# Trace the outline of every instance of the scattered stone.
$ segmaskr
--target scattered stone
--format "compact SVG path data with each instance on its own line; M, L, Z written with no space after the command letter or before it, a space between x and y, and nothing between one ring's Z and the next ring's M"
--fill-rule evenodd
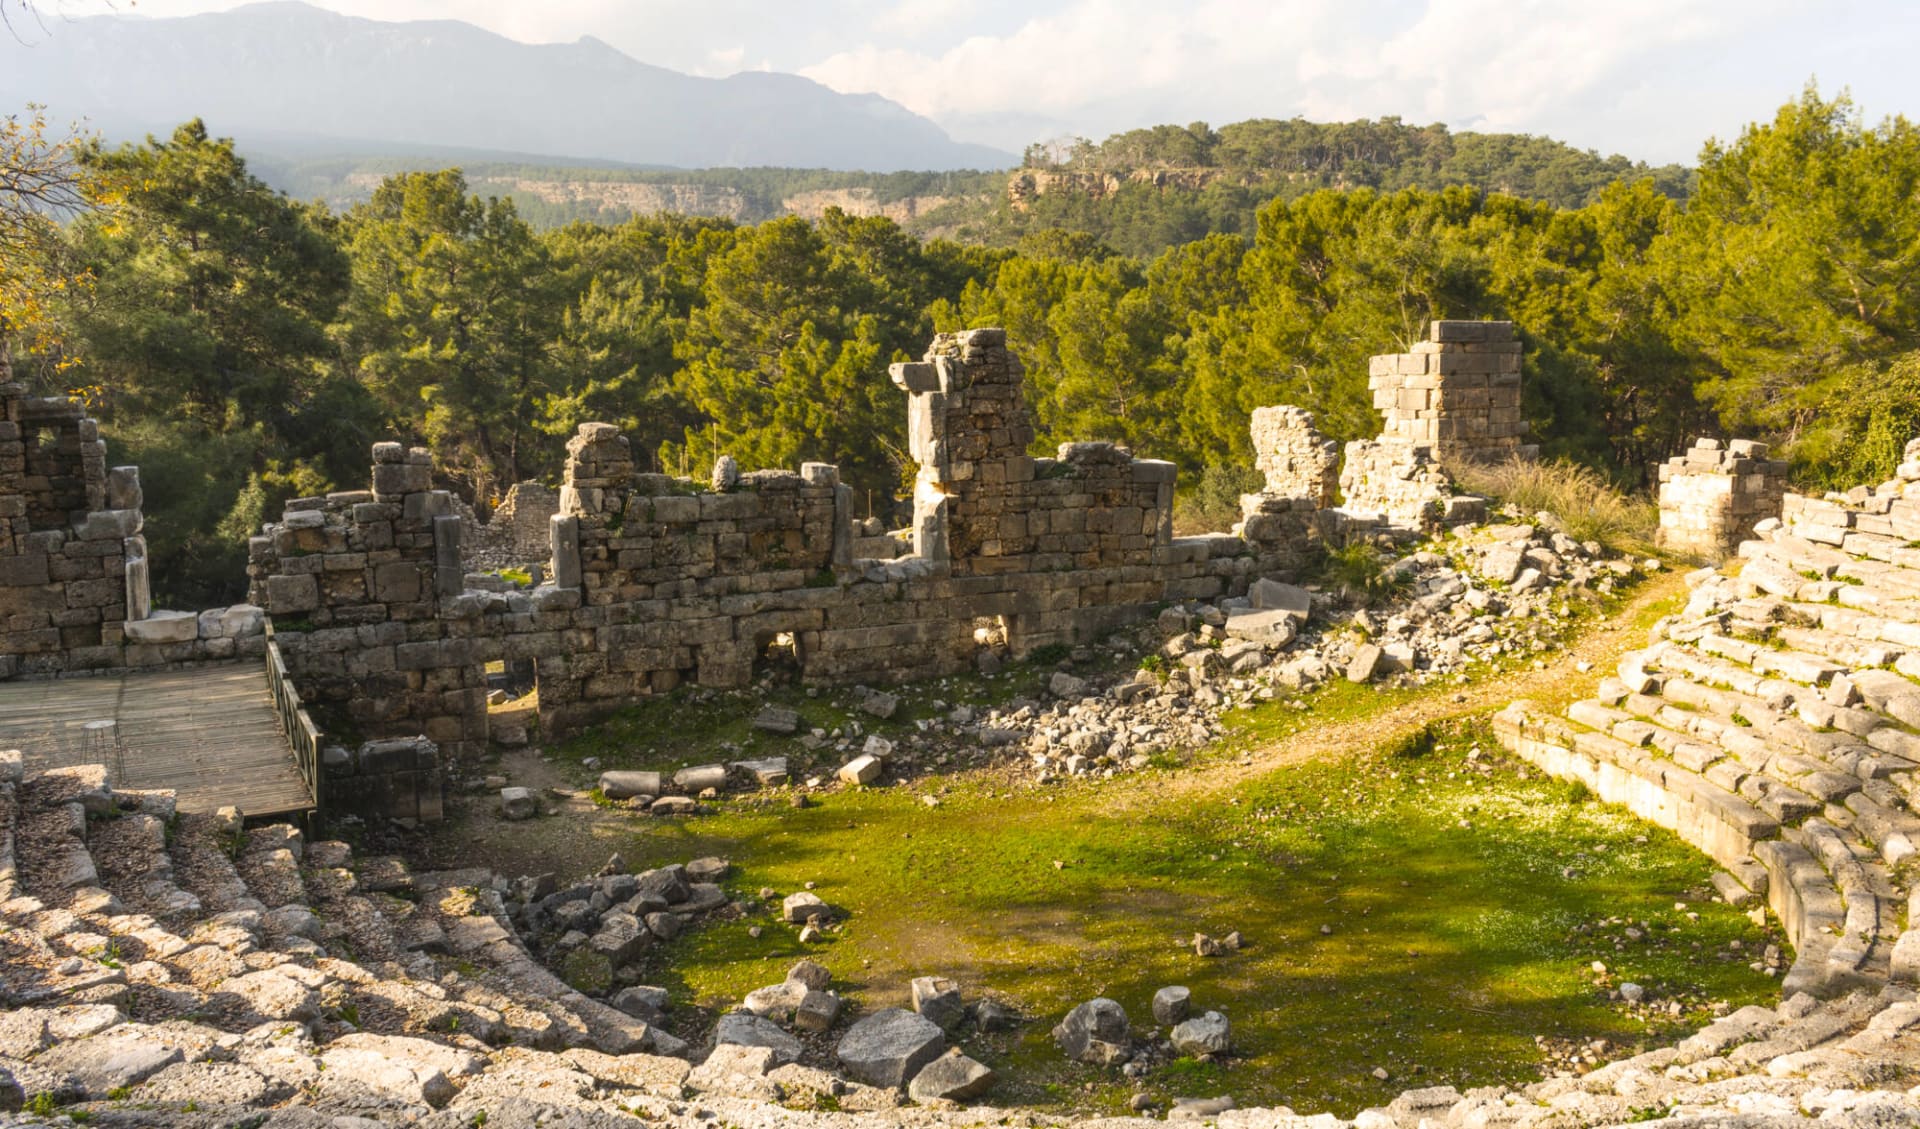
M770 705L763 708L754 718L751 723L754 729L785 735L793 735L799 731L801 723L800 715L795 710Z
M716 1045L727 1044L750 1047L764 1047L773 1050L777 1065L798 1061L803 1049L798 1039L767 1019L749 1012L732 1012L722 1016L716 1027L714 1037Z
M827 1031L837 1019L843 1007L842 1001L830 992L817 989L806 989L803 997L795 1009L792 1022L799 1029L816 1033Z
M1380 668L1385 656L1382 647L1369 643L1358 647L1347 667L1345 676L1350 683L1365 683L1372 680Z
M788 971L786 979L814 990L826 990L831 984L831 972L823 965L810 959L802 959L794 964Z
M947 1101L962 1102L980 1097L990 1089L996 1079L993 1071L955 1048L926 1065L915 1074L908 1086L908 1094L915 1102Z
M1202 1057L1222 1055L1230 1049L1230 1024L1226 1017L1216 1011L1208 1011L1204 1015L1186 1020L1173 1028L1169 1039L1180 1054Z
M809 923L830 918L832 914L832 908L816 895L805 890L787 896L782 902L782 919L791 924Z
M539 805L538 800L529 788L514 786L500 789L501 808L503 816L508 821L519 821L532 818L539 813Z
M840 780L850 785L863 786L876 782L884 772L884 763L873 755L861 754L838 769L837 775Z
M997 1000L987 999L980 1002L975 1009L975 1022L980 1031L990 1033L1014 1030L1024 1022L1023 1016L1015 1009Z
M1188 1018L1191 1005L1191 991L1182 985L1160 988L1155 994L1152 1001L1152 1013L1157 1024L1167 1027L1173 1027Z
M1050 691L1056 698L1069 699L1079 698L1085 695L1087 687L1085 680L1063 671L1057 671L1051 676L1048 685Z
M858 703L858 708L863 712L883 720L893 718L899 707L899 698L894 694L870 690Z
M1069 1059L1094 1065L1115 1065L1125 1062L1131 1055L1131 1029L1126 1013L1119 1003L1107 998L1099 997L1075 1007L1051 1033Z
M946 1031L953 1031L965 1020L966 1010L957 984L945 977L920 977L911 981L911 995L914 1010Z

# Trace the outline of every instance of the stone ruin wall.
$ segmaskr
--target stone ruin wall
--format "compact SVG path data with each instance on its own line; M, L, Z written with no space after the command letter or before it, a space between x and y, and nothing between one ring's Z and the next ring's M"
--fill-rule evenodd
M1768 445L1750 440L1735 440L1723 445L1718 439L1700 438L1686 454L1676 456L1657 466L1660 516L1658 543L1665 549L1721 560L1734 554L1758 521L1780 516L1787 489L1787 462L1768 458Z
M11 379L11 367L0 357L0 677L37 676L83 670L151 667L265 654L260 609L243 606L192 613L152 610L138 467L108 467L105 444L82 405L65 397L39 398Z
M485 522L474 519L466 522L463 535L469 569L491 571L545 562L549 554L551 518L560 511L560 493L538 481L526 481L513 485Z
M552 733L685 683L725 689L747 686L768 647L786 644L807 682L896 681L959 672L974 663L980 620L1002 628L1016 651L1088 640L1151 613L1159 603L1242 591L1255 575L1288 568L1311 533L1309 521L1273 524L1252 537L1171 538L1172 464L1138 460L1111 444L1066 444L1059 459L1033 459L1018 366L995 329L939 337L925 362L895 367L894 381L909 391L915 457L921 462L915 555L889 560L855 558L853 497L831 465L745 474L723 492L697 491L666 475L636 473L628 439L610 424L585 424L569 443L565 482L550 528L549 582L529 591L490 591L467 571L452 495L432 489L429 452L376 444L372 489L297 500L250 545L250 575L305 696L339 704L369 735L423 733L452 753L475 752L487 738L486 663L531 662L537 675L542 729Z

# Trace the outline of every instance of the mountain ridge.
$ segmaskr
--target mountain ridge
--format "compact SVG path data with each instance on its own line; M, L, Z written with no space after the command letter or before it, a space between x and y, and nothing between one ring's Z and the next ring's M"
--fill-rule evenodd
M83 118L116 141L169 132L179 121L197 116L247 148L278 134L335 139L342 150L422 145L685 168L778 166L877 171L1012 167L1015 155L953 140L935 123L875 94L842 94L801 76L749 71L718 79L686 75L636 59L590 35L569 43L525 44L458 20L381 21L331 12L297 0L263 0L227 11L168 18L97 16L66 22L33 47L9 46L0 74L0 103L42 102L62 117Z

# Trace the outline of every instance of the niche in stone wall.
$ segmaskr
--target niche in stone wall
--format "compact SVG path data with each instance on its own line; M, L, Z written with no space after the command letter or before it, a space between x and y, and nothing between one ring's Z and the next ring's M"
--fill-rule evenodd
M804 665L798 633L790 631L761 631L755 635L752 678L755 683L769 680L776 684L789 684L799 680Z

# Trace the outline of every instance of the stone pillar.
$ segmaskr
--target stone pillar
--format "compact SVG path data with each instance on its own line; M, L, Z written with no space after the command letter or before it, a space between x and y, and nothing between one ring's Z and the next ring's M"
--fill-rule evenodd
M1700 438L1686 454L1673 457L1658 466L1660 521L1657 541L1663 548L1719 559L1733 555L1758 521L1780 517L1787 484L1787 462L1768 458L1768 445L1750 440L1734 440L1724 445L1718 439Z
M579 521L576 516L555 513L549 520L551 555L554 586L564 589L579 588L583 582L579 536Z
M1464 461L1497 461L1512 457L1537 458L1538 448L1525 442L1530 430L1521 412L1521 346L1510 321L1432 321L1429 337L1405 354L1375 356L1370 361L1369 384L1375 407L1386 416L1381 440L1401 440L1429 446L1442 466Z
M435 594L440 597L457 596L464 590L465 571L461 553L462 522L457 514L443 514L432 518L432 526L435 569Z
M151 601L149 567L144 537L134 536L123 541L124 563L125 605L125 620L130 621L146 620L151 612Z

